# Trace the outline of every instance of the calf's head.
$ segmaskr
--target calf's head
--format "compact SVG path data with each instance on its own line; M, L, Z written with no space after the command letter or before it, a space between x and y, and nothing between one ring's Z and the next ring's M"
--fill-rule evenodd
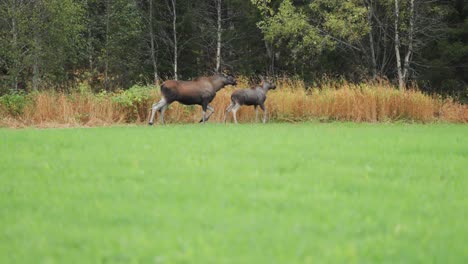
M265 90L272 90L276 89L276 85L273 83L269 81L263 81L262 84L262 88Z

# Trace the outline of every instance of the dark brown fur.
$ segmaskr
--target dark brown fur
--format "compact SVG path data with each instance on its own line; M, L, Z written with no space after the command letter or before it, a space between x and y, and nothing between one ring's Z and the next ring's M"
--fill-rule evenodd
M163 117L165 109L172 103L176 101L186 105L201 105L203 110L203 116L200 122L206 122L213 113L214 109L208 104L213 100L216 95L216 92L228 85L237 85L236 80L231 76L218 74L210 77L201 77L191 81L183 81L169 80L164 82L161 86L161 92L163 96L160 102L153 104L152 113L150 117L149 124L152 125L154 120L155 111L159 111L161 115L161 122L164 123L164 119ZM207 109L211 109L211 113L206 118L205 114Z

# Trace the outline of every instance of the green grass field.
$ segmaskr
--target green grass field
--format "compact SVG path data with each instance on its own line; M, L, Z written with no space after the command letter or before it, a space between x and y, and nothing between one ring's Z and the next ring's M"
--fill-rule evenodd
M427 125L393 124L310 123L306 124L228 125L176 125L149 127L112 127L108 128L0 130L0 263L385 263L468 263L468 125Z

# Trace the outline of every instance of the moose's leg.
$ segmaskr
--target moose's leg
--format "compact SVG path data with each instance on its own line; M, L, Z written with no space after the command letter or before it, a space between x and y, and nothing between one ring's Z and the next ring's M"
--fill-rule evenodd
M234 120L236 124L238 123L237 120L236 114L239 108L240 108L240 104L236 103L237 104L233 107L232 112Z
M209 115L206 117L206 121L208 121L211 116L215 111L215 110L212 106L208 105L207 108L211 111Z
M206 121L206 111L208 107L208 104L207 103L203 103L202 106L202 118L200 122L202 122L204 125Z
M211 111L210 114L206 117L205 121L208 121L210 117L214 112L215 110L212 106L208 105L207 104L207 109ZM202 121L203 120L198 121L201 123Z
M231 111L235 104L232 102L231 103L227 108L225 112L224 119L223 117L223 121L225 124L227 117L228 113Z
M165 124L164 119L164 114L167 108L168 108L168 104L164 105L159 111L160 111L160 120L161 124L165 125L163 124Z
M258 122L258 105L256 105L254 106L255 110L255 122Z
M263 119L263 123L266 123L267 114L267 110L265 106L263 105L265 104L261 104L260 107L263 111L264 114Z
M154 103L152 106L152 110L150 118L148 124L152 126L155 118L156 111L157 111L166 105L167 105L166 99L164 98L162 98L158 103Z

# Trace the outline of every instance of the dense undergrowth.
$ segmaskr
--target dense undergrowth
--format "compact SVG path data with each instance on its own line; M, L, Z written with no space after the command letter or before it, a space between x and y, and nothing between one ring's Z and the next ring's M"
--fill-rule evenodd
M411 122L449 122L464 123L468 122L468 107L449 98L424 94L416 89L398 90L388 83L336 84L331 83L320 87L306 87L303 81L283 78L277 80L278 89L269 93L267 101L268 116L271 121L286 122L296 122L312 120L331 121L380 122L406 121ZM26 94L16 93L0 97L0 126L6 127L43 126L95 126L128 123L143 123L147 120L151 104L160 98L159 86L134 86L125 91L92 93L84 84L71 93L43 91ZM182 105L174 102L166 113L168 123L189 123L198 121L201 113L200 107ZM210 122L220 122L230 101L230 96L234 89L245 88L251 86L246 78L239 78L239 84L237 88L229 87L221 90L211 104L216 110ZM255 122L255 115L252 107L242 107L238 114L240 122Z

